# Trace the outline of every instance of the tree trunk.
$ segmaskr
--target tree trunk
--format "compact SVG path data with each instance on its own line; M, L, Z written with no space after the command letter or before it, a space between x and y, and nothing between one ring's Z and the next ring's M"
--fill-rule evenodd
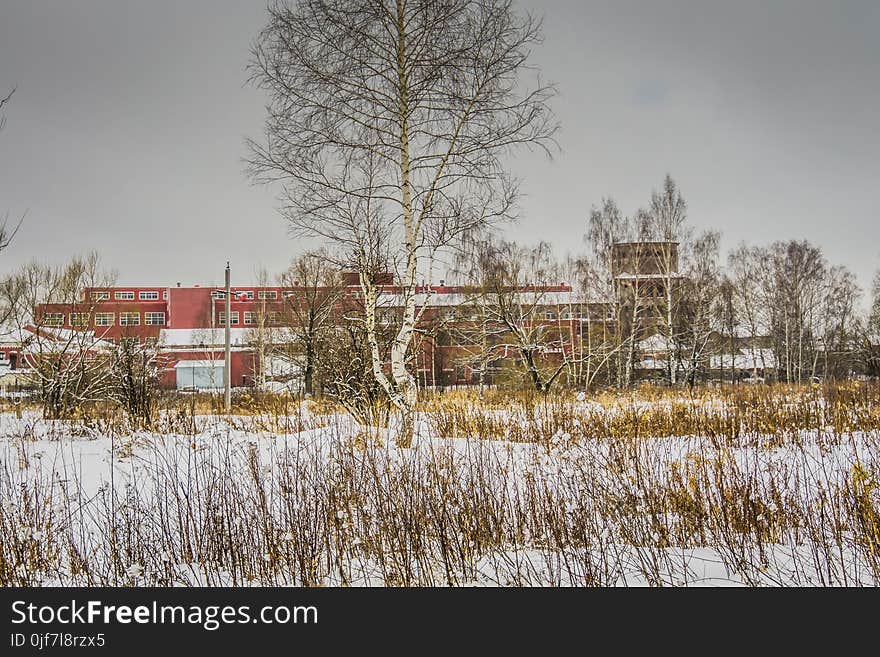
M406 66L407 60L405 30L405 14L403 3L398 0L398 40L397 57L399 88L400 164L403 220L404 226L406 263L405 278L401 285L405 300L402 322L391 348L391 374L398 392L392 396L392 401L399 411L400 421L396 441L399 447L411 447L415 423L415 409L417 398L417 383L406 367L406 356L415 330L415 288L417 268L417 232L412 203L411 170L409 146L408 119L410 110Z
M310 337L308 344L306 346L306 360L305 369L303 377L303 390L306 395L313 395L314 355L314 348Z

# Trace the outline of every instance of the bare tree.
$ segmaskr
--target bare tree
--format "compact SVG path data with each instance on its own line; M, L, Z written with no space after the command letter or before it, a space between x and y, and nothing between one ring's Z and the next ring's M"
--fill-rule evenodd
M333 326L320 356L319 377L322 392L338 402L359 422L374 433L387 420L389 413L389 398L373 375L371 350L365 324L358 320ZM393 333L384 334L380 328L377 339L382 349L393 340Z
M741 244L728 255L726 279L730 281L731 308L730 316L735 325L730 328L730 336L739 338L735 342L744 341L752 363L756 365L760 363L765 372L776 364L767 361L763 340L771 335L771 310L772 270L766 248Z
M593 269L597 274L594 284L597 294L601 297L609 299L613 298L615 285L612 262L614 244L626 241L632 238L631 222L623 216L614 200L608 198L602 200L601 208L593 207L588 220L588 230L586 239L590 245L593 264Z
M301 254L281 276L281 283L284 288L283 323L287 330L288 357L301 363L304 393L310 395L315 392L316 378L320 378L319 370L322 351L333 338L334 328L342 318L341 303L345 288L338 268L325 250Z
M483 370L489 362L503 358L509 351L517 355L531 387L537 392L547 393L561 374L569 367L573 356L573 319L570 314L571 295L547 289L558 283L558 267L548 243L541 243L529 249L508 241L496 241L488 238L473 243L470 257L462 260L469 270L465 277L471 281L467 298L463 300L458 317L452 317L448 328L456 337L456 341ZM476 334L477 339L468 339Z
M861 333L862 357L866 373L873 376L880 376L880 270L874 276L872 287L871 306L863 329Z
M265 143L250 142L252 173L258 181L283 181L284 214L297 231L330 240L353 255L360 272L373 374L400 414L399 445L411 444L418 383L406 366L417 324L417 277L425 262L463 233L510 216L517 188L505 171L501 160L517 146L535 146L548 150L557 127L547 106L554 90L538 80L534 87L520 91L531 49L540 39L540 21L517 15L510 0L303 0L271 4L269 23L255 42L250 70L253 81L270 94ZM377 244L398 271L403 311L385 370L375 337L375 266Z
M718 254L720 234L713 231L707 231L695 239L691 245L690 256L677 294L680 298L676 301L678 308L677 325L681 327L672 333L684 356L683 360L685 380L691 387L695 384L698 371L707 359L712 338L722 328L717 320L724 312L718 309L721 302L720 290L721 277L718 265Z
M612 261L614 244L629 239L630 223L621 213L615 201L609 198L602 200L601 208L593 207L590 214L585 238L591 248L590 257L591 268L594 273L590 281L590 294L609 303L613 309L614 318L615 344L620 347L624 344L621 333L623 329L622 305L617 302L617 286L615 281ZM622 361L618 356L616 364L616 384L622 386L624 377Z
M645 252L642 248L627 248L627 243L648 239L651 227L649 214L641 209L629 217L624 217L612 199L603 199L601 207L592 209L588 222L587 240L591 246L591 262L596 273L593 277L594 295L611 306L613 317L612 323L615 331L614 346L604 348L616 362L616 382L618 386L628 386L633 380L638 353L637 344L644 331L645 315L650 308L648 296L649 288L638 274L642 268ZM619 257L624 250L628 253L625 259Z
M15 226L10 228L8 221L8 215L5 215L0 224L0 251L4 250L10 243L18 230L21 224L23 217L16 222ZM0 99L0 132L5 127L6 119L3 110L11 100L17 88L12 88L6 96Z
M61 267L50 267L32 263L23 267L4 281L3 294L8 305L22 346L24 364L40 394L46 416L52 419L68 416L89 403L109 398L113 378L111 343L105 339L100 326L92 326L93 312L101 303L93 299L84 299L81 295L85 288L106 287L112 284L115 274L102 272L97 254L92 253L85 257L77 257Z
M666 244L659 250L655 259L660 276L662 303L653 304L653 308L658 311L659 326L666 343L666 364L668 381L672 385L678 384L678 373L681 366L685 350L682 340L682 332L688 331L681 325L681 305L684 299L681 287L681 275L682 261L688 258L693 232L687 221L687 204L674 180L667 173L661 191L654 191L647 214L653 238ZM690 292L698 292L692 286ZM672 248L672 243L676 244L677 248Z
M820 310L821 314L819 323L821 347L814 355L812 376L816 376L820 358L822 376L834 378L847 378L855 369L858 358L860 325L860 320L858 306L862 292L852 272L843 266L835 266L827 270Z
M113 401L133 420L148 428L153 424L157 414L157 396L159 377L159 347L155 340L142 341L135 338L123 338L112 351L111 378L108 390L109 398Z
M715 316L719 329L719 339L718 350L721 354L720 363L720 373L721 381L725 381L725 372L726 366L729 362L731 380L735 379L734 355L737 351L737 332L739 321L735 299L736 295L735 286L732 279L728 273L721 273L718 285L717 301L715 309ZM724 354L729 354L731 358L726 358Z
M602 273L588 256L569 256L560 264L563 280L571 282L574 294L567 308L563 308L559 316L561 328L564 322L571 321L571 352L570 383L588 389L603 377L608 383L613 360L619 348L619 342L615 338L610 287L601 280Z
M821 332L819 324L824 287L827 275L827 263L819 248L805 241L775 242L769 249L768 258L772 274L764 279L765 289L764 296L770 310L772 332L776 357L787 381L799 383L815 374L817 339Z
M282 350L281 330L279 326L282 322L281 316L282 302L276 298L278 292L265 290L269 285L269 274L264 268L257 272L257 284L260 290L251 310L245 311L242 322L246 329L245 336L245 341L254 350L253 367L254 385L261 390L265 388L270 361Z
M875 334L880 336L880 270L874 276L872 287L872 299L871 308L869 314L869 324Z

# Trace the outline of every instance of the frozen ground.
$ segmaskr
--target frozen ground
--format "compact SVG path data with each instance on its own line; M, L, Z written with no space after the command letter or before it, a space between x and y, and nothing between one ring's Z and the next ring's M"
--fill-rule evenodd
M876 585L878 578L878 450L877 432L807 432L781 446L752 435L740 443L697 436L581 441L561 431L540 444L437 437L429 417L422 417L412 449L398 449L385 433L374 436L344 416L314 417L313 428L296 433L271 433L236 417L231 425L216 417L200 417L194 435L137 433L129 436L96 435L26 413L22 418L0 414L0 480L3 560L0 575L7 583L175 585L678 585Z

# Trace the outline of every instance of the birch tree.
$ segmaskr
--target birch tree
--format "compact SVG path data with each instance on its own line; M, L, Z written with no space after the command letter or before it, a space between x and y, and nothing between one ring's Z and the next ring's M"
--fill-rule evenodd
M267 295L265 288L269 287L270 279L269 272L262 268L257 275L257 285L260 289L255 303L251 304L251 310L245 311L242 322L246 330L246 342L254 350L253 367L253 376L256 389L265 390L267 378L270 368L270 362L281 350L281 332L278 326L281 320L281 301L276 298L277 291L269 291Z
M682 359L682 349L679 317L682 298L679 288L680 260L687 256L686 251L692 236L692 230L687 224L687 204L673 179L668 174L664 180L662 190L653 192L648 214L652 232L657 240L668 243L678 243L678 248L672 248L671 244L663 245L656 260L662 283L663 302L655 305L661 314L660 326L666 341L667 356L666 360L668 381L672 386L678 382L678 372Z
M614 346L607 350L616 360L616 381L618 386L629 386L633 378L637 353L637 342L641 336L643 320L646 308L646 289L636 274L641 269L642 249L633 249L627 267L621 269L615 259L615 249L628 242L646 239L650 229L649 214L642 209L628 217L623 215L613 199L603 199L601 206L592 208L589 218L586 239L591 247L590 257L595 273L593 279L594 295L613 307Z
M723 272L718 280L717 297L714 315L718 325L720 342L718 348L720 359L720 371L721 383L725 381L726 364L730 366L730 379L734 379L735 364L734 359L738 319L737 310L735 302L735 287L729 274Z
M297 232L331 241L356 256L366 308L366 332L370 344L373 374L400 416L397 444L411 444L418 383L406 365L415 332L417 275L430 267L431 257L463 233L510 216L518 187L504 169L504 159L519 146L538 147L550 154L556 125L548 106L554 90L529 72L528 61L532 47L540 41L540 20L517 14L510 0L292 0L269 5L269 21L252 46L251 80L270 95L264 140L250 142L249 164L256 180L282 183L282 212ZM370 265L375 263L376 246L387 255L397 272L403 310L386 369L375 338L375 311L378 292Z
M616 338L610 287L604 280L605 272L599 270L588 256L569 256L562 263L563 280L570 281L573 288L574 298L567 311L572 323L572 335L571 380L578 386L588 390L601 378L609 383L613 363L620 349L620 343Z
M731 285L730 290L732 306L731 315L735 324L730 330L730 336L748 337L745 347L756 365L759 361L765 372L773 363L769 363L765 357L766 350L761 348L762 340L770 336L771 330L770 303L771 305L772 274L769 257L764 247L750 246L742 243L729 253L727 265L727 278Z
M707 359L713 333L721 333L725 326L718 320L726 314L726 309L721 296L721 276L718 266L718 256L720 233L713 231L706 231L695 239L690 250L690 255L681 284L679 307L681 329L675 333L676 340L683 355L685 381L692 387L696 382L697 373Z
M774 242L767 253L772 275L764 278L766 289L764 296L770 310L771 328L777 362L787 381L801 383L804 379L815 375L816 339L820 334L821 303L828 272L827 264L820 248L805 241Z

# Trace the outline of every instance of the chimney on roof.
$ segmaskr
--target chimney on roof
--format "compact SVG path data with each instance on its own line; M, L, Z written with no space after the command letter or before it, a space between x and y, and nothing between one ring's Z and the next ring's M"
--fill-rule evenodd
M181 287L181 283L179 282L177 282L176 285L178 288Z
M439 282L439 284L442 288L445 284L445 281L446 280L442 279Z

